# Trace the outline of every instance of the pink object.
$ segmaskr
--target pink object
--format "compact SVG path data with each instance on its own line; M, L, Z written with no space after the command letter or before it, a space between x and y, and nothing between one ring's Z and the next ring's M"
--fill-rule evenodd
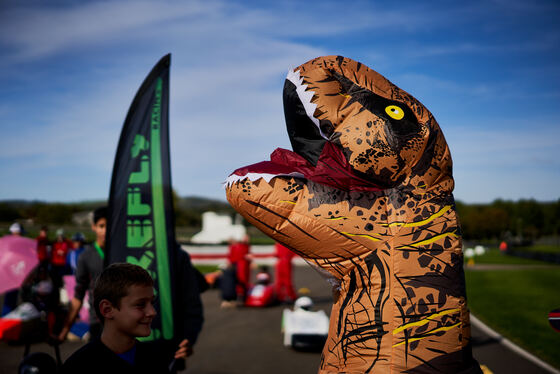
M76 283L75 276L73 275L67 275L63 277L65 288L70 301L74 296L75 287ZM86 293L83 302L83 306L79 313L79 318L81 321L89 323L89 313L87 305L89 305L89 300L88 293Z
M38 263L36 248L36 241L32 239L15 235L6 235L0 239L0 293L19 288L26 277Z

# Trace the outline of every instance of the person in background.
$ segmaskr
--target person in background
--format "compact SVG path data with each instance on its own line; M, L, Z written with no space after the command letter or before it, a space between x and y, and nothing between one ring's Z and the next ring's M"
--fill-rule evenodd
M86 292L88 292L90 301L94 299L92 294L95 280L103 270L105 253L104 254L107 219L107 207L100 207L94 211L93 217L92 230L96 237L95 242L91 245L87 246L78 259L76 274L76 284L74 296L71 301L69 313L66 321L58 337L60 341L65 340L72 325L77 317L82 306ZM90 326L89 330L91 338L98 338L101 333L101 325L93 307L93 303L90 304Z
M33 304L38 311L42 313L42 321L46 322L48 336L51 336L61 328L60 323L64 317L59 303L60 291L55 285L54 279L48 269L48 263L43 263L36 268L32 273L30 273L22 285L22 300Z
M36 239L37 245L37 253L39 264L43 266L47 266L50 261L50 256L51 246L48 237L48 227L43 225L40 229L39 234Z
M297 296L294 290L292 279L292 260L295 255L292 251L279 243L275 243L277 261L275 267L275 290L278 301L283 302L292 303L297 297Z
M61 228L56 231L56 239L52 246L51 256L50 260L51 264L51 271L55 282L55 286L59 288L63 287L63 275L65 275L66 269L66 259L67 255L71 248L71 242L65 238L64 234L64 230Z
M238 241L232 240L229 247L228 261L233 269L235 270L236 278L236 290L238 301L244 301L249 284L251 267L251 259L248 234L247 236L246 234L242 241Z
M269 285L271 280L270 274L267 266L260 266L255 278L256 278L256 283L260 285Z
M23 232L23 228L19 223L15 222L10 226L9 230L11 234L12 235L21 236L22 232Z
M80 232L76 232L72 238L72 250L68 253L66 261L67 265L71 274L75 275L76 273L78 261L79 257L85 249L84 246L85 239L84 235Z
M218 276L217 283L220 290L221 304L221 308L232 308L237 306L236 275L236 270L234 265L230 263L221 270L221 274Z

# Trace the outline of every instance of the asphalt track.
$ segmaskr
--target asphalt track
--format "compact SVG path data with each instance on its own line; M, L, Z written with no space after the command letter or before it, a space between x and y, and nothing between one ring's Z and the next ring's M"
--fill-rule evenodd
M280 305L267 308L243 308L221 309L218 290L209 290L203 294L206 322L194 352L187 362L187 369L182 373L193 374L248 374L265 372L270 374L283 373L317 373L320 356L319 352L299 352L283 347L280 328L282 311L285 306ZM550 373L504 346L497 339L485 334L480 330L473 326L473 349L475 358L493 374L506 374L529 373L540 374ZM319 274L307 266L297 266L295 270L295 284L297 288L308 288L315 303L316 309L323 309L329 314L331 304L330 287ZM23 346L13 346L0 343L0 374L12 374L17 372L17 367L23 353ZM84 343L78 342L66 342L60 347L63 360ZM32 345L32 351L43 351L54 355L54 350L45 344Z

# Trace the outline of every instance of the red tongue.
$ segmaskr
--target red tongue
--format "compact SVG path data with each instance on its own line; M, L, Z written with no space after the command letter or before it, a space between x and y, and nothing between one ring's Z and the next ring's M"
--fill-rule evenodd
M291 151L279 148L274 151L271 155L271 161L266 161L244 167L236 170L233 174L243 176L250 173L265 174L271 174L280 176L295 173L301 173L306 179L342 190L349 191L379 191L383 189L370 182L355 175L341 150L330 142L326 142L316 166L314 166L301 156Z

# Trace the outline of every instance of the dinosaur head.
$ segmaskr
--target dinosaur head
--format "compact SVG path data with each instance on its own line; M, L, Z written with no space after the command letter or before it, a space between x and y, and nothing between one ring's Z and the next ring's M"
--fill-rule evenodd
M450 153L440 128L430 112L417 100L379 74L358 62L339 56L328 56L314 59L290 71L286 79L284 89L284 107L287 129L294 152L278 149L271 157L271 163L262 163L237 170L234 174L241 177L243 173L298 176L347 191L356 190L381 190L399 187L425 190L437 187L451 193L453 186Z
M343 158L337 161L348 165L355 175L381 188L390 188L410 183L412 177L429 172L437 174L436 170L429 171L427 163L438 161L437 167L445 172L450 171L451 159L434 160L434 150L428 147L431 139L434 144L435 137L442 136L439 127L431 114L422 104L379 74L358 62L339 56L329 56L314 59L289 72L284 87L284 107L288 131L294 151L315 166L323 153L331 150L324 146L329 143L341 150ZM425 186L437 179L423 174ZM449 155L445 141L439 153ZM425 152L431 153L428 160L422 157Z

